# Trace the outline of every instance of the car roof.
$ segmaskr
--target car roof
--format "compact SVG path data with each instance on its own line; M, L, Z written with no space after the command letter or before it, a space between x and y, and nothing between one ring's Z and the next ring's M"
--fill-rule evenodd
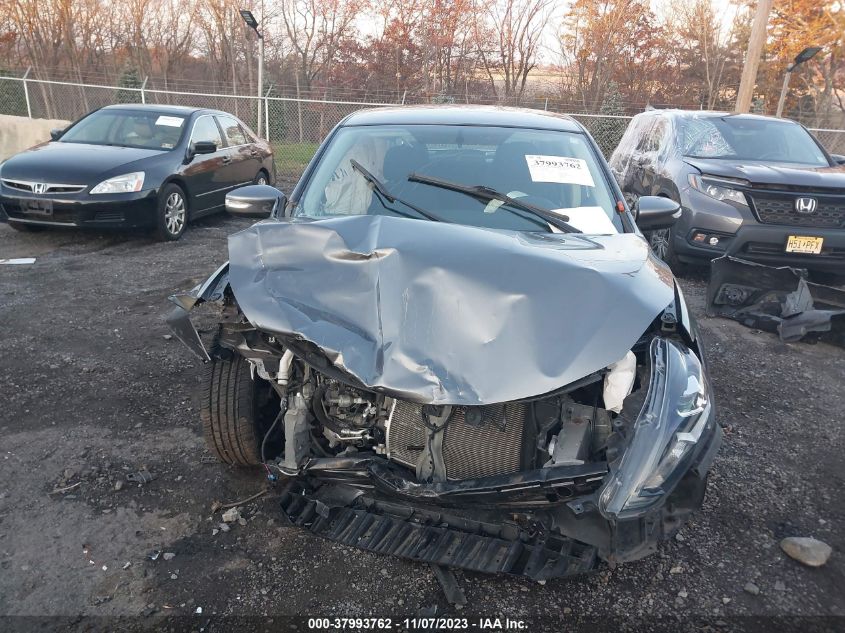
M199 112L215 114L223 114L233 116L226 112L211 109L185 106L152 104L118 104L106 106L102 109L108 110L146 111L186 116Z
M735 118L741 120L761 120L778 121L790 123L794 123L792 120L757 114L721 111L701 110L665 109L652 109L637 116L661 114L677 118L689 119L694 118L725 117Z
M411 106L370 108L354 112L342 121L341 126L398 125L426 124L513 127L578 132L584 131L582 126L569 116L546 111L510 107L469 105L417 105Z

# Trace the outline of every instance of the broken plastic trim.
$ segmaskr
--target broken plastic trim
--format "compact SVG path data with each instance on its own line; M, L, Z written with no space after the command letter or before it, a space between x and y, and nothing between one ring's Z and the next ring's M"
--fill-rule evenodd
M774 267L727 256L713 260L711 267L711 277L707 292L707 315L734 319L746 326L778 334L784 342L796 341L811 335L831 343L845 347L845 290L825 285L808 282L800 269L788 267Z
M535 580L541 580L584 573L598 566L597 548L573 539L539 530L525 531L509 521L498 524L471 520L439 510L430 511L366 497L359 494L320 500L320 496L292 487L282 495L280 504L291 525L307 529L316 535L350 546L417 561L487 573L503 573L526 576Z

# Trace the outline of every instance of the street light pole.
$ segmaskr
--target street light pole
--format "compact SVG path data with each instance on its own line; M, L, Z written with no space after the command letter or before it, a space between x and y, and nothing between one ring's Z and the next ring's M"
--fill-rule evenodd
M259 60L258 61L258 84L257 93L258 99L257 103L258 107L257 122L257 130L260 136L262 130L263 108L263 75L264 53L264 40L263 35L256 30L258 37Z
M781 119L788 87L792 71L799 65L809 60L822 50L821 47L807 47L798 54L793 61L787 67L777 107L776 117Z
M257 133L261 135L262 126L263 110L262 106L263 102L263 74L264 52L264 40L263 35L259 30L259 25L256 19L250 10L242 9L239 12L246 25L250 28L255 31L258 39L259 57L258 63L257 94Z
M781 119L788 87L792 71L795 65L791 63L787 66L787 70L784 77L782 88L777 106L776 117Z

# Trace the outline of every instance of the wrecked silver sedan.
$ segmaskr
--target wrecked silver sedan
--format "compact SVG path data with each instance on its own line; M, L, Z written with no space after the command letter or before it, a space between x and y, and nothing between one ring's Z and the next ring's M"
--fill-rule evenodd
M281 510L289 523L343 544L444 566L546 579L640 558L674 533L702 502L708 471L722 438L696 328L670 270L653 255L638 229L669 227L680 211L671 200L643 197L629 210L590 134L573 119L541 112L498 108L420 107L358 112L345 119L324 142L289 199L270 186L245 187L228 195L229 212L271 217L229 237L229 262L191 292L172 297L177 306L169 321L176 335L207 364L202 416L208 446L224 463L264 466L281 487ZM190 310L202 301L220 304L219 328L207 348L188 319Z

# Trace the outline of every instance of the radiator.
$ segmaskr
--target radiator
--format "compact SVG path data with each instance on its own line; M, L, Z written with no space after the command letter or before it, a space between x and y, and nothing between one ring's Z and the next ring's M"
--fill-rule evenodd
M520 472L525 421L527 406L519 402L475 407L455 407L445 431L443 450L447 479L458 480ZM421 405L396 401L387 428L387 458L414 468L425 444L426 430L421 421Z

